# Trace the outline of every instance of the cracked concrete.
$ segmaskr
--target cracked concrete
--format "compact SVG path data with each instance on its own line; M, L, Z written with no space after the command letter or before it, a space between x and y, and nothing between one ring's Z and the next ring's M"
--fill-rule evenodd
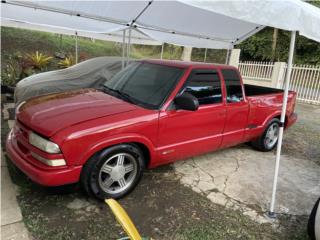
M174 164L175 170L183 184L188 186L196 192L203 194L213 202L230 208L239 210L244 214L259 222L264 222L271 219L264 217L264 213L268 210L271 198L275 161L275 152L269 152L266 153L257 151L246 145L241 145L235 147L192 158L188 160L178 162ZM314 203L320 194L320 126L319 117L320 107L308 104L296 104L296 111L298 114L298 122L285 132L283 145L278 184L276 207L275 212L296 215L308 215L310 212Z
M264 222L269 221L262 214L268 210L271 196L275 159L274 152L263 153L254 150L250 147L245 145L240 146L231 148L189 159L185 161L181 161L174 164L175 170L180 177L183 184L189 186L195 191L204 194L213 202L234 209L239 209L246 215L259 222ZM312 206L315 201L319 196L320 190L320 167L315 163L286 155L282 155L277 194L276 212L298 215L304 215L309 214Z

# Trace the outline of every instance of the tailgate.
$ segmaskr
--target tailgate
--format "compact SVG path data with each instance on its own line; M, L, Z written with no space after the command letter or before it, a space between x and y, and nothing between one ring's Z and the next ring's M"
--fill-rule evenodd
M260 126L264 126L266 122L270 120L270 118L276 117L280 117L282 109L282 105L283 101L284 93L271 93L271 94L252 96L247 97L250 107L250 111L248 121L248 125ZM296 93L292 91L289 91L286 112L286 116L290 116L294 111L296 99Z

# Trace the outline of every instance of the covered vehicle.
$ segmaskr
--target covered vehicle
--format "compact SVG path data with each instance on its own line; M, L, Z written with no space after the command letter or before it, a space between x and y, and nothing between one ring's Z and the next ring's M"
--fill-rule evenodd
M65 69L41 73L30 76L18 82L15 91L15 97L14 95L16 105L33 97L45 95L51 93L56 93L85 88L99 88L103 83L111 78L115 74L121 70L122 66L122 58L118 57L96 57L98 58L93 58Z

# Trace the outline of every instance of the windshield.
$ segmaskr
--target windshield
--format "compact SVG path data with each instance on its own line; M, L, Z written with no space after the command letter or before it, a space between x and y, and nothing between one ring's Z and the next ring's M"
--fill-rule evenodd
M183 72L183 69L179 68L143 62L134 62L126 68L115 75L108 81L104 85L105 89L107 92L123 99L147 108L158 109L166 99L174 86L175 86Z

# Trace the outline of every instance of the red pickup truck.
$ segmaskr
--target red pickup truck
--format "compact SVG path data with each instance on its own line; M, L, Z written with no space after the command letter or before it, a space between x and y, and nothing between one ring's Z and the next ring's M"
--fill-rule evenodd
M7 139L7 152L15 165L30 177L33 181L46 186L56 186L80 182L88 193L100 199L122 197L136 186L145 168L150 168L192 156L250 141L254 147L262 151L269 151L276 147L283 96L283 90L243 84L238 70L232 66L175 61L145 60L135 62L116 74L99 89L85 89L54 94L34 98L18 105L16 109L16 122ZM289 91L285 125L286 129L298 119L294 112L296 93Z

